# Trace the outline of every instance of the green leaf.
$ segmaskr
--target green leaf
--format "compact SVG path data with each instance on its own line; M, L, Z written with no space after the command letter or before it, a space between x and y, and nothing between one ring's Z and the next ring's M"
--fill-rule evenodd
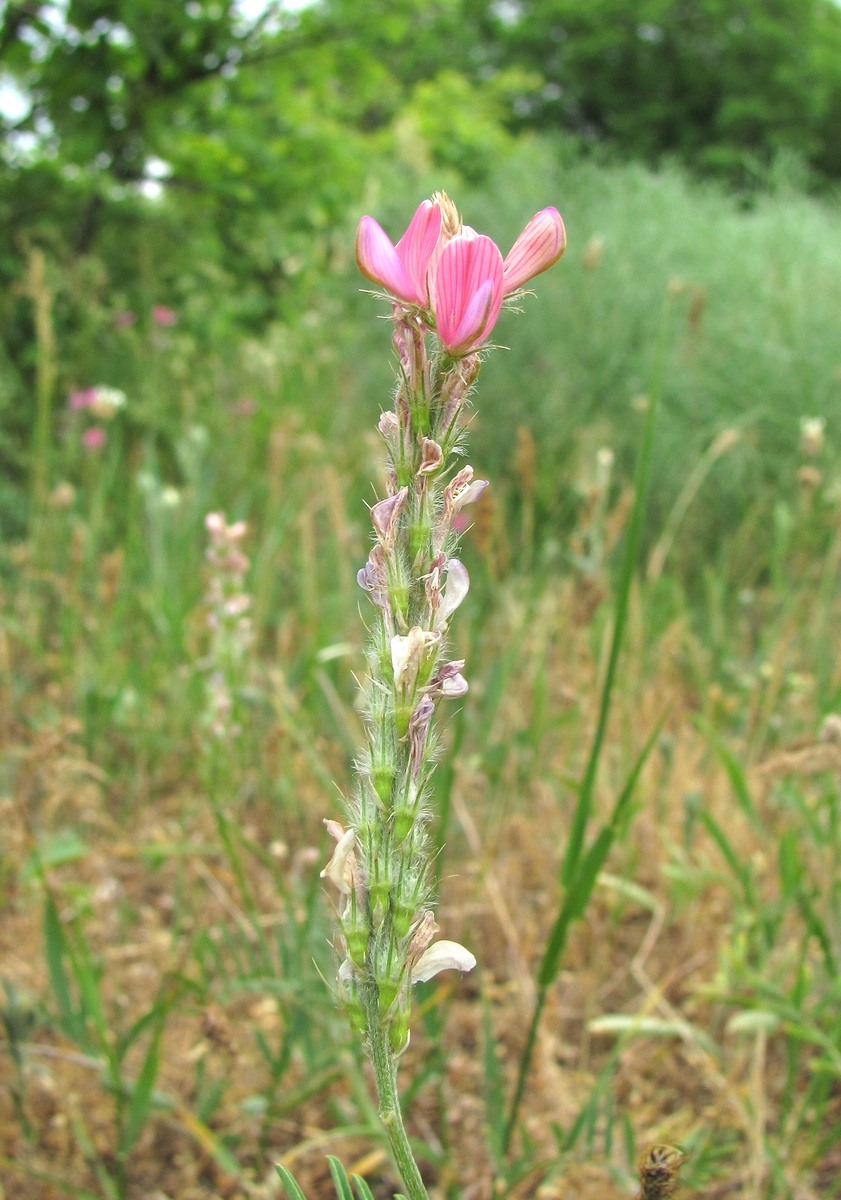
M306 1198L292 1175L285 1167L276 1162L275 1168L286 1190L288 1200L306 1200Z
M79 1046L88 1051L92 1049L83 1017L74 1005L67 973L65 969L65 958L69 956L69 947L54 899L48 892L45 899L43 923L47 964L52 990L58 1006L62 1030Z
M747 864L743 864L720 825L715 820L708 811L703 811L700 815L703 824L717 845L733 876L739 883L743 891L746 904L752 908L756 907L756 898L750 868Z
M340 1161L334 1156L328 1155L327 1159L330 1171L339 1200L354 1200L352 1189L346 1173Z
M124 1154L128 1153L136 1140L148 1115L151 1106L154 1086L159 1071L160 1061L160 1044L166 1017L166 1007L158 1006L155 1025L140 1073L132 1089L127 1121L121 1132L119 1141L120 1151Z
M634 793L641 772L659 735L662 724L662 717L642 749L615 804L609 821L601 828L590 846L578 862L546 944L538 978L539 987L546 988L553 983L559 971L570 925L583 915L599 874L622 823Z
M374 1196L365 1180L356 1175L352 1175L352 1179L358 1195L358 1200L374 1200Z
M483 1052L485 1113L489 1136L489 1147L494 1166L499 1174L504 1154L505 1132L505 1111L503 1077L487 996L483 993Z
M86 856L88 851L85 843L74 830L58 832L39 843L37 850L26 861L21 872L21 879L28 882L43 874L43 868L63 865Z

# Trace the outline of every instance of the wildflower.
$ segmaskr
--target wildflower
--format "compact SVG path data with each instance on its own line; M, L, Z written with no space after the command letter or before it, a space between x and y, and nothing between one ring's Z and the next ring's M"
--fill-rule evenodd
M104 385L99 385L89 390L91 394L87 407L92 414L98 419L107 421L112 419L118 410L125 406L127 399L125 393L120 389Z
M826 421L824 417L802 417L800 421L800 446L802 453L810 457L815 457L819 456L824 446Z
M519 290L527 281L551 267L563 254L566 242L564 224L556 208L548 206L531 218L503 262L500 250L493 240L462 224L454 205L445 194L439 193L430 201L424 201L417 209L403 237L395 246L380 225L369 215L360 220L356 241L356 260L361 273L390 292L398 300L424 311L424 320L434 325L440 340L450 356L456 359L469 355L488 340L498 317L503 297Z
M71 392L68 397L68 407L74 411L80 411L89 408L91 404L95 399L96 393L96 389L92 387L88 388L80 389Z
M87 451L94 452L98 451L104 446L106 439L106 433L104 429L98 426L91 426L82 433L82 445Z
M151 311L152 319L155 324L161 327L170 327L175 326L178 322L177 314L171 309L162 305L154 305Z
M434 941L437 929L431 908L429 832L432 777L439 743L433 720L439 701L463 696L468 690L464 659L447 659L446 642L450 621L468 593L469 575L457 555L458 539L454 524L463 508L478 499L487 483L456 461L463 448L463 413L481 365L480 350L490 337L505 297L558 259L564 248L563 224L556 209L543 209L532 218L505 259L495 241L463 224L454 204L441 193L419 205L403 237L394 245L373 217L362 217L356 236L356 260L363 275L391 293L397 380L393 410L380 416L377 428L387 454L385 496L371 506L372 548L357 578L374 605L363 690L366 746L355 762L356 785L346 804L347 828L333 821L327 827L337 845L323 873L340 891L339 994L353 1028L363 1033L372 1059L380 1099L392 1108L395 1063L408 1044L413 985L450 969L469 971L476 965L475 955L455 941ZM389 1136L413 1196L426 1195L400 1120L388 1124Z
M113 319L115 327L122 328L127 328L133 326L136 322L136 314L130 310L121 310L115 314Z
M49 500L51 505L58 509L62 509L70 507L74 502L76 493L74 488L68 481L61 481L55 488L50 495Z
M223 514L211 511L204 519L210 542L206 555L209 566L209 586L206 598L208 611L207 624L212 638L207 660L213 671L208 683L205 721L215 737L221 739L241 733L242 727L236 719L235 705L247 668L247 652L253 640L252 624L248 615L252 600L244 589L245 575L250 562L239 546L247 532L247 525L241 521L228 524ZM174 493L171 503L181 501L177 489L163 489Z

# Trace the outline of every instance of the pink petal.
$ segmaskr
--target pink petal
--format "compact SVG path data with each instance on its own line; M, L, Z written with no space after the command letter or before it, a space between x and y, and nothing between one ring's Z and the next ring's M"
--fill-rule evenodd
M408 274L420 303L426 305L428 301L427 274L431 259L440 238L442 219L441 209L437 204L425 199L417 209L405 233L396 246L396 251Z
M419 295L404 264L384 230L371 216L365 216L360 220L356 237L356 259L359 270L365 277L384 288L397 298L413 304L423 304L425 297Z
M473 238L456 237L444 247L438 263L435 281L435 310L437 330L441 340L452 355L463 355L480 345L489 335L497 319L502 301L502 258L497 245L489 238L481 235Z
M548 207L535 214L515 242L504 262L503 289L506 296L522 287L527 281L551 267L563 254L566 243L565 229L559 212L553 207Z

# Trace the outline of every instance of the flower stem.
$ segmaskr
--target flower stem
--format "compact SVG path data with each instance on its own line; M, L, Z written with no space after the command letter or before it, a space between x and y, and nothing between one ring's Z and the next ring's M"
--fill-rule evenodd
M416 1163L404 1125L397 1087L397 1063L389 1042L388 1026L382 1021L376 985L363 989L362 1003L365 1008L368 1044L374 1072L380 1118L389 1140L394 1158L409 1200L430 1200Z

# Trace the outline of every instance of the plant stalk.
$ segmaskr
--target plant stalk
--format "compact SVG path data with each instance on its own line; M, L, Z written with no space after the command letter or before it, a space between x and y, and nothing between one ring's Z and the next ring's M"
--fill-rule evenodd
M397 1060L389 1043L388 1027L381 1019L377 989L375 985L364 989L362 1000L366 1015L367 1036L370 1056L373 1067L379 1108L379 1115L390 1143L394 1159L409 1200L430 1200L415 1159L404 1125L397 1086Z

